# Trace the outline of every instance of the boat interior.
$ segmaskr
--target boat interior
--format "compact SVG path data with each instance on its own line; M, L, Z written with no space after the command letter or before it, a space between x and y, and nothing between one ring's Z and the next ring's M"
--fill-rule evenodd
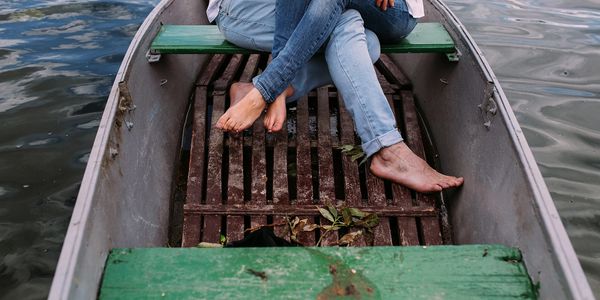
M326 86L313 91L295 103L288 103L286 124L280 132L268 133L260 119L248 130L238 133L226 133L213 127L230 103L229 88L233 82L248 82L268 64L269 54L232 55L216 54L198 77L183 136L179 180L175 193L170 240L171 245L196 246L201 242L218 243L225 237L227 241L241 240L250 232L262 227L273 228L276 235L289 240L291 235L289 225L295 217L306 219L308 224L332 224L319 212L318 207L334 206L356 208L379 216L379 225L358 235L350 244L357 246L390 245L436 245L452 243L452 234L448 223L442 194L421 194L376 177L368 171L367 165L359 153L354 157L348 153L360 148L360 141L355 133L353 123L335 86ZM400 69L384 54L376 65L377 74L385 94L396 116L399 128L407 144L414 152L434 165L439 157L426 130L426 123L416 105L410 82ZM323 229L299 233L292 241L305 246L324 245L336 245L348 231L343 229L327 232Z

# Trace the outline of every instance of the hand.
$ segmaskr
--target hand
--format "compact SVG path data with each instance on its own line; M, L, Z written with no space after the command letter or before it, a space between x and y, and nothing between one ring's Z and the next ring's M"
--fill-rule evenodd
M395 0L376 0L376 6L378 6L382 11L386 11L388 7L394 7L394 4Z

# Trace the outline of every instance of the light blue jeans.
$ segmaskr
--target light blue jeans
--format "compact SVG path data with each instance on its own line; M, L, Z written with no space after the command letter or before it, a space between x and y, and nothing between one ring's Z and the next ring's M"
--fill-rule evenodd
M396 120L378 81L373 64L379 57L380 49L377 37L373 32L364 29L362 16L355 10L346 10L338 19L325 46L324 56L318 53L301 67L291 82L295 91L290 100L296 100L316 87L334 83L342 95L346 107L353 118L357 132L362 141L362 148L369 157L382 148L401 142L402 138L396 127ZM275 0L223 0L217 20L217 24L227 40L242 47L268 52L272 50L275 27Z

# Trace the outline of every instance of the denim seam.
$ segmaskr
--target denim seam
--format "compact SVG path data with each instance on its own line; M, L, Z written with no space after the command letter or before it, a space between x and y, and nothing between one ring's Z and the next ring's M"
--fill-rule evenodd
M369 115L363 101L361 100L364 100L358 90L354 81L353 81L351 76L349 76L349 73L344 66L344 65L340 59L339 51L339 47L338 40L334 41L334 46L336 50L336 59L337 59L341 69L345 72L344 73L349 80L353 89L359 100L360 107L367 120L367 122L370 133L371 136L375 136L374 131L372 124L371 125L372 120Z

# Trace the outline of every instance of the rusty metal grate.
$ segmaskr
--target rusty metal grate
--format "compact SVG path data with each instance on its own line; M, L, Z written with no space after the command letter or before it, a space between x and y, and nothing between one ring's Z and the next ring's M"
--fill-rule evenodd
M324 87L312 92L298 102L296 107L288 108L287 128L276 134L266 133L260 119L247 132L230 135L219 130L212 130L217 119L225 110L228 103L228 88L233 81L248 82L267 62L267 55L214 55L198 80L195 95L192 142L184 217L182 247L196 246L200 241L218 242L221 234L232 240L243 239L245 229L261 225L282 222L286 216L296 216L323 224L328 222L319 215L316 206L330 203L359 208L380 215L380 224L374 230L372 238L358 240L356 246L375 245L434 245L450 239L442 236L439 213L434 196L416 193L401 186L384 181L370 174L364 167L341 153L337 146L358 143L352 121L334 87ZM378 64L378 76L399 123L407 144L421 157L425 156L421 132L409 83L390 59L384 56ZM322 232L301 233L298 240L306 245L315 245ZM325 245L333 244L338 240L334 233L321 242Z

